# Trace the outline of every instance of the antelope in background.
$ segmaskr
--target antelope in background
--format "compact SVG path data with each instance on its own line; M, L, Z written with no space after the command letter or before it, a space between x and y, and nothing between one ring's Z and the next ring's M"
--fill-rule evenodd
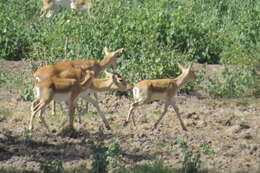
M124 123L123 125L126 126L130 119L132 114L132 121L135 127L135 122L133 114L133 110L139 106L155 100L159 100L164 102L164 110L159 118L154 125L154 130L158 125L159 123L166 113L168 109L169 106L172 105L176 113L181 125L183 130L187 130L180 116L179 110L176 104L175 96L177 95L177 90L184 85L187 81L196 79L195 73L192 69L192 63L188 64L188 68L184 68L183 66L178 63L178 67L181 69L182 73L177 78L171 79L165 79L145 80L141 81L135 84L133 91L134 102L131 106L129 110L127 119Z
M58 8L58 6L61 6L73 9L77 9L80 8L86 10L90 15L90 9L91 9L93 5L90 1L84 0L42 0L43 6L41 10L42 12L41 18L48 18L52 16L56 8Z

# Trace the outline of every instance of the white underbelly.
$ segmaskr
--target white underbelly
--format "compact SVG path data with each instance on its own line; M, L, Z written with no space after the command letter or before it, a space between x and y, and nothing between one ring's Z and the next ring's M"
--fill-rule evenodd
M60 6L66 7L70 8L71 6L71 0L55 0L55 5Z
M165 100L168 96L167 92L156 92L152 93L151 97L151 101L156 100Z
M71 93L70 92L68 93L55 93L53 99L54 100L57 102L68 101L69 101L71 97Z
M83 92L81 92L79 96L80 98L89 97L89 95L95 93L95 91L90 89L88 89Z

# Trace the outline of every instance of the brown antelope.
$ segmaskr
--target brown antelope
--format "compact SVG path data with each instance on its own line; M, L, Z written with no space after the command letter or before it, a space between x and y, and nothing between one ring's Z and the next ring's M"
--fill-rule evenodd
M95 72L95 77L98 77L99 73L105 69L106 68L112 66L113 69L117 68L116 67L116 55L122 52L123 50L123 48L119 49L115 51L110 52L107 47L104 47L103 51L104 49L105 57L99 62L98 62L94 60L79 60L63 61L59 63L54 65L50 65L39 68L34 74L34 78L38 81L45 79L58 74L63 71L67 69L72 67L75 68L80 68L83 70L90 70Z
M108 127L109 127L108 123L100 109L97 101L94 99L90 97L89 93L104 92L108 91L109 90L126 91L131 89L132 88L129 83L126 82L120 74L116 73L110 73L105 71L106 77L107 78L101 79L96 78L92 79L91 83L88 89L83 92L80 96L82 98L87 102L92 103L95 108L97 109L98 113L102 119L107 128ZM78 114L79 121L80 123L80 117Z
M112 66L113 70L115 70L116 66L116 56L123 51L123 48L118 49L114 51L109 51L107 47L104 47L103 52L104 50L105 56L100 62L98 62L94 60L78 60L64 61L60 63L54 65L50 65L39 68L34 74L34 78L38 81L40 81L53 76L57 75L63 71L64 71L69 68L79 68L85 71L88 70L95 72L95 76L93 77L98 77L101 71L102 71L106 68ZM55 104L53 104L52 109L52 114L54 114L55 110Z
M182 73L177 78L171 79L165 79L145 80L141 81L136 84L135 85L133 89L133 96L135 101L134 102L130 107L127 119L124 123L124 127L128 123L131 117L131 115L136 107L155 100L160 100L164 102L164 110L159 118L154 125L154 129L156 128L159 123L166 113L168 109L169 106L172 105L176 113L181 125L183 129L183 130L187 130L180 116L179 110L177 106L176 105L175 97L177 93L177 90L182 86L188 81L190 80L194 80L196 76L195 75L194 71L192 71L192 63L190 63L188 67L189 68L185 68L179 64L177 64L180 69L181 69ZM132 116L132 120L134 125L135 125L135 121L133 115Z
M55 10L58 6L61 6L73 9L76 9L81 8L85 10L90 14L90 9L91 9L93 5L90 1L84 0L42 0L43 6L41 10L42 11L42 15L40 17L44 18L48 18L52 16Z
M75 102L78 97L85 89L89 87L94 73L90 71L84 71L80 69L69 68L65 71L63 71L60 75L56 75L49 78L43 80L37 83L34 88L35 95L35 99L32 103L31 109L32 113L29 126L29 130L33 130L33 121L36 114L40 112L39 116L41 121L49 132L50 132L49 128L44 118L43 114L46 107L52 100L61 101L66 101L69 106L69 128L73 130L74 112L74 106Z

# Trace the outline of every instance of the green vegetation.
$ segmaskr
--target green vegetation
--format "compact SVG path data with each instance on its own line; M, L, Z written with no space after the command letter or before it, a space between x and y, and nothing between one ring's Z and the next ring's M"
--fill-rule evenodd
M148 164L139 165L132 167L129 168L123 167L113 172L116 173L178 173L178 172L171 168L165 165L162 160L157 160L152 163Z
M51 160L49 161L45 162L47 163L42 163L40 167L40 169L42 172L43 173L64 173L64 169L62 163L62 161L60 160Z
M8 71L4 71L0 70L0 88L4 88L7 89L12 87L11 73Z
M3 107L1 107L0 110L0 121L6 120L7 119L11 117L13 113L12 112L10 109Z
M112 49L124 47L124 52L118 60L119 71L134 82L144 79L150 79L176 76L178 72L176 62L193 61L209 64L213 63L236 66L231 69L228 65L224 72L224 80L213 79L209 87L210 93L214 96L240 97L246 95L259 95L259 79L260 59L259 54L260 46L259 42L260 38L259 32L260 24L260 2L256 0L232 0L228 1L220 0L120 0L93 0L94 5L91 16L86 13L75 14L69 9L61 9L58 14L49 19L39 19L41 2L34 0L13 0L8 3L4 0L0 0L0 52L0 59L19 59L23 58L44 61L51 64L63 59L99 59L103 58L102 49L105 45ZM198 84L192 84L187 87L188 91L196 88Z
M200 146L200 150L205 154L210 155L214 155L215 153L214 149L212 148L210 144L201 144Z
M182 169L182 173L199 173L201 169L201 166L200 153L196 154L191 151L188 146L187 142L183 140L180 138L176 138L176 142L179 144L181 151L181 155Z

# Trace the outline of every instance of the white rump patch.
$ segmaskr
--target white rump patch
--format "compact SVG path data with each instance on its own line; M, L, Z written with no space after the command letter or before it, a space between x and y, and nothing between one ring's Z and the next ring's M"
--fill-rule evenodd
M40 97L40 88L39 87L35 87L34 86L33 91L34 96L36 99Z
M72 1L70 0L55 0L55 4L61 6L65 7L70 8L71 6Z
M139 88L135 87L133 89L133 97L136 99L140 97L140 93Z
M37 82L40 82L40 78L38 77L36 77Z
M72 9L76 9L76 4L72 1L71 0L70 7Z

